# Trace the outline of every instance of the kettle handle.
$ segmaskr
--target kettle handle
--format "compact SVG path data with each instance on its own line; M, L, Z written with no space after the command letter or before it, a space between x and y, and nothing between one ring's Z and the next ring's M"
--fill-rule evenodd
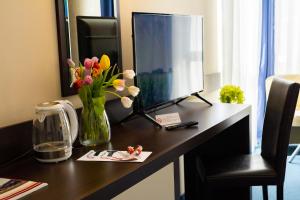
M78 134L78 121L77 114L74 108L73 109L73 105L70 101L66 100L59 100L56 102L59 102L64 108L68 114L70 122L70 126L71 138L73 144L76 139Z

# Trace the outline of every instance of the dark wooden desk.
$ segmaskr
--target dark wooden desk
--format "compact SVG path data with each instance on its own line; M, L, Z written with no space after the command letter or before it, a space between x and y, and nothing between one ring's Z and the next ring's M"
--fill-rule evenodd
M167 131L155 127L145 119L139 118L130 121L123 125L113 125L111 144L100 146L96 149L104 149L108 148L119 149L126 149L127 145L134 145L141 144L145 150L154 152L144 163L121 163L99 162L80 162L76 160L90 149L86 148L80 148L74 149L72 157L66 161L54 164L45 164L37 162L30 155L0 170L0 177L8 177L17 178L47 182L49 186L31 194L29 199L57 199L71 200L84 198L89 199L109 199L117 195L155 172L170 163L178 161L178 157L185 154L185 175L186 193L187 199L194 199L194 195L198 195L194 186L195 176L193 158L193 154L201 147L204 156L221 156L227 154L248 153L250 148L249 131L249 118L251 110L250 106L244 105L216 104L210 107L203 103L193 103L185 102L180 105L175 105L164 109L156 113L179 112L183 121L195 120L199 122L199 126L195 128L184 129L180 129L173 131Z

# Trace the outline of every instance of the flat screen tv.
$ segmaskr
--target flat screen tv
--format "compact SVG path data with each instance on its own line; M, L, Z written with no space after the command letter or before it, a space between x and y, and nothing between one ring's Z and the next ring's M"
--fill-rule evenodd
M137 99L135 109L141 111L150 110L154 108L190 95L196 93L203 91L204 87L203 70L203 18L200 16L176 15L170 14L138 13L132 13L133 42L134 60L134 68L136 72L135 84L141 91Z
M76 21L77 19L77 31L78 41L79 59L82 64L85 58L90 58L95 56L99 58L103 54L107 54L110 58L112 66L116 64L119 68L121 65L121 61L120 40L117 20L116 18L104 17L77 16Z

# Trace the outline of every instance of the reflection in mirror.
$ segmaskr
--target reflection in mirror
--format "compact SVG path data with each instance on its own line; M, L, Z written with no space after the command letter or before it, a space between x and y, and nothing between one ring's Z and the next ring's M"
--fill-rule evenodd
M66 61L70 57L77 65L79 62L83 63L85 58L95 56L99 58L104 53L108 55L111 59L111 65L117 64L120 71L122 65L121 60L121 44L119 26L119 20L114 16L117 16L117 8L116 10L117 0L111 0L56 0L57 23L58 31L59 52L60 60L60 66L61 88L62 96L67 96L76 94L75 90L70 88L70 76Z
M118 48L117 25L117 20L114 18L94 17L80 16L76 16L77 26L78 49L79 55L79 62L84 63L84 58L90 58L94 56L100 57L101 55L105 54L109 56L112 66L118 63ZM78 60L78 58L75 59Z

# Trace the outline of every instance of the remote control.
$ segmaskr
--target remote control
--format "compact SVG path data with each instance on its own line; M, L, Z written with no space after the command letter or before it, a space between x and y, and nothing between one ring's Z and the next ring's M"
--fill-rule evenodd
M187 122L183 122L179 124L166 126L165 129L167 130L171 130L179 128L186 128L197 125L199 123L196 121L191 121Z

